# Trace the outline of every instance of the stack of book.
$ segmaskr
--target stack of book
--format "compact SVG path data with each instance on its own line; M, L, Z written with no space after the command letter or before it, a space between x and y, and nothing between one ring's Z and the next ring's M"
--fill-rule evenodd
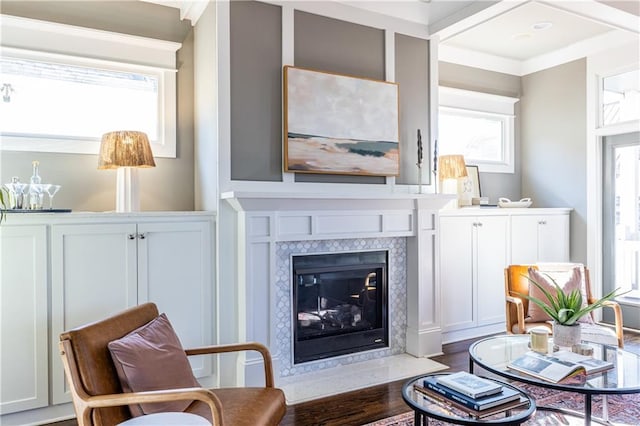
M448 375L431 376L424 378L422 386L418 383L414 384L414 389L426 395L432 399L449 404L475 417L480 418L499 413L525 405L529 402L521 393L511 387L503 386L499 383L464 372L460 372Z

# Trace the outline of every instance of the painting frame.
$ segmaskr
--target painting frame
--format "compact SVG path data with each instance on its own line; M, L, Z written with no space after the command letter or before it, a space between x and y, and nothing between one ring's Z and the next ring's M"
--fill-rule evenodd
M283 152L284 158L283 167L285 172L372 176L399 176L400 156L399 92L397 83L376 80L292 66L283 66Z
M481 190L479 174L479 167L476 165L466 165L467 174L467 178L470 183L471 189L471 198L481 198Z

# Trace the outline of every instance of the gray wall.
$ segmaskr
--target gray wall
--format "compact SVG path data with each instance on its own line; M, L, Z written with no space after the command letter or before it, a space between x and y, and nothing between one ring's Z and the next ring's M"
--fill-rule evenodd
M493 94L519 98L522 92L521 83L521 77L455 64L440 61L438 66L439 72L439 85L444 86ZM518 200L523 197L530 196L524 192L521 186L521 124L524 120L521 114L521 101L515 104L515 151L514 155L515 161L515 173L480 173L480 182L482 196L490 197L490 202L497 203L499 197L504 197L514 200Z
M573 207L571 217L571 261L586 263L587 259L586 226L587 210L586 205L586 87L586 60L582 59L522 77L521 118L522 156L522 193L532 198L535 207Z
M395 182L401 184L414 184L419 183L417 163L417 130L421 129L423 148L422 184L430 184L431 180L432 150L429 144L429 84L429 41L400 34L395 34L395 55L396 61L395 78L399 85L400 115L400 152L400 174Z
M179 10L144 2L120 1L65 2L49 1L2 1L0 12L6 14L160 39L184 43L177 55L177 159L156 158L156 168L140 170L141 210L194 210L193 86L193 36L190 23L179 19ZM19 176L22 181L27 181L31 174L31 160L40 160L40 173L44 182L61 184L62 188L56 197L56 205L61 208L70 208L76 211L109 211L115 209L115 195L116 171L97 170L97 155L0 151L0 182L9 182L12 176Z
M231 2L230 8L231 30L231 171L233 180L281 181L283 164L282 153L282 52L281 7L255 2ZM290 65L324 71L385 81L385 37L384 30L295 10L294 19L294 63ZM417 127L421 129L428 143L428 41L399 35L396 41L396 75L401 86L400 122L402 126L400 149L402 171L397 182L416 183L415 148ZM386 182L384 177L296 173L295 182L382 184ZM258 29L254 24L259 17L263 23ZM427 158L429 149L425 147Z
M231 110L231 178L237 180L282 181L282 144L273 142L282 140L282 115L280 106L282 97L282 14L281 7L262 3L247 1L230 3L230 50L231 82L230 86Z

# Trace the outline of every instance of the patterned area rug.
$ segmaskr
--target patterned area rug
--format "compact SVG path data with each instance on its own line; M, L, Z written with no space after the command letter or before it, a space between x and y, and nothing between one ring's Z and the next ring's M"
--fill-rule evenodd
M633 394L629 395L615 395L607 397L609 420L614 425L636 426L640 424L640 394ZM580 413L584 413L584 399L582 395L565 392L557 392L542 388L518 383L518 387L522 389L535 399L538 406L547 406L573 410ZM584 425L584 420L576 418L569 418L558 413L548 412L539 410L535 415L534 419L528 421L523 425L534 426L577 425ZM402 414L365 425L363 426L413 426L413 411ZM594 396L592 400L592 412L595 417L602 417L602 396ZM448 425L448 423L430 420L428 425Z

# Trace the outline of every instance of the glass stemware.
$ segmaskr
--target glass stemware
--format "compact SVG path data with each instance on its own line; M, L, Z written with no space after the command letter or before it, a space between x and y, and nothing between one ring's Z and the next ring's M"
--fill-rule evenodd
M61 185L59 185L51 184L47 186L46 191L49 196L49 209L52 210L53 208L52 204L53 200L54 197L61 187Z
M11 195L9 208L14 209L24 209L25 194L28 193L28 189L29 185L25 183L17 182L3 184L10 191Z

